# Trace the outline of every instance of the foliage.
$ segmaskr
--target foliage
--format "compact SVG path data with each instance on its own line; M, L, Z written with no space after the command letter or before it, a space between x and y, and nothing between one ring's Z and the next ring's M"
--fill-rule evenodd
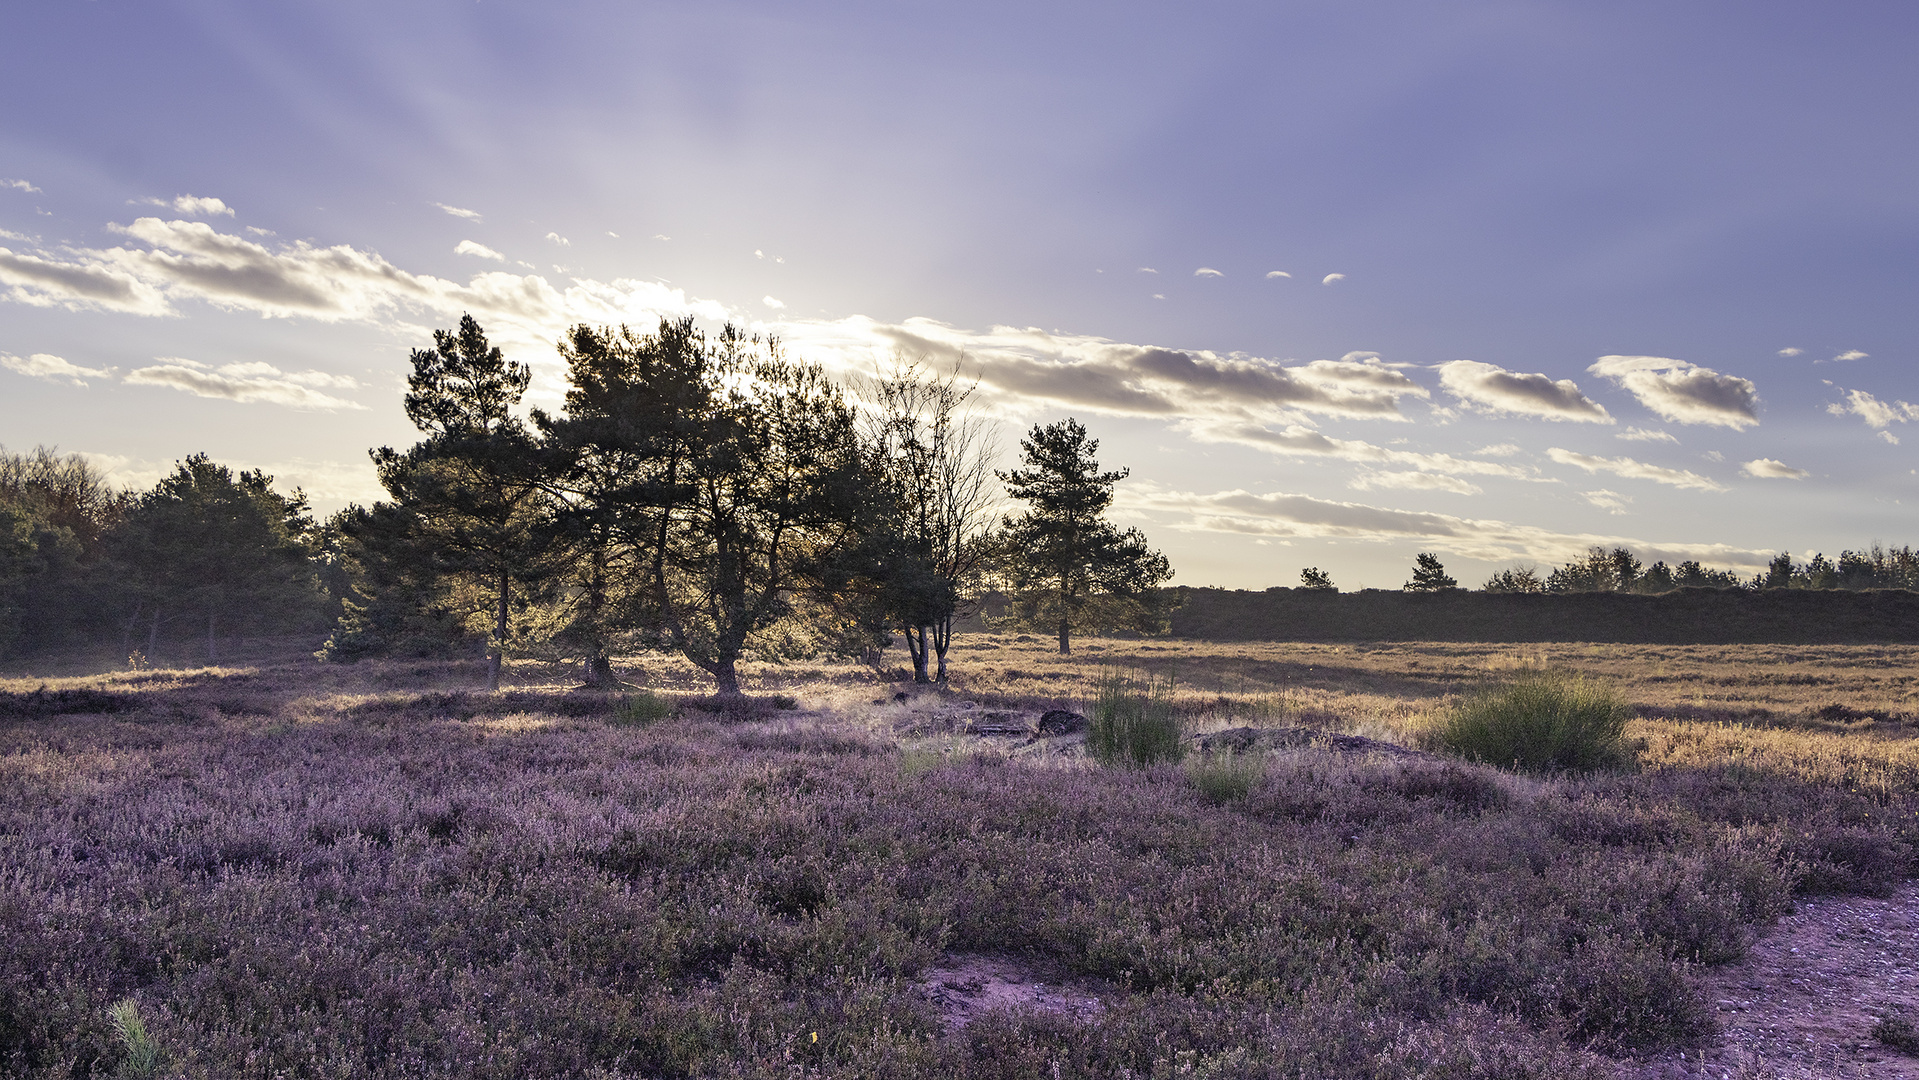
M1301 587L1307 591L1326 592L1337 592L1337 588L1328 573L1316 567L1308 567L1301 571Z
M649 691L642 691L620 698L614 713L615 719L622 723L643 725L671 719L677 711L677 705L671 698Z
M1527 566L1496 572L1483 585L1483 591L1491 593L1540 593L1546 591L1545 583L1539 578L1535 568Z
M997 473L1011 497L1031 505L1027 513L1006 523L998 542L1002 567L1014 597L1010 609L1017 624L1057 631L1060 653L1070 653L1070 632L1091 622L1105 628L1128 626L1144 630L1162 630L1164 620L1158 588L1173 575L1168 562L1137 529L1120 530L1104 519L1115 485L1128 471L1101 472L1095 454L1099 444L1072 418L1052 425L1036 425L1022 442L1022 469Z
M0 657L19 647L60 648L109 631L128 597L111 565L105 538L122 522L133 501L132 493L112 488L85 458L38 446L31 453L17 454L0 449Z
M1268 761L1266 757L1254 754L1208 753L1187 761L1187 773L1196 789L1208 800L1223 805L1242 801L1267 774Z
M129 998L116 1002L109 1010L109 1016L115 1036L121 1043L123 1054L121 1069L122 1074L142 1080L155 1075L162 1062L161 1048L149 1032L134 1000Z
M1586 771L1627 767L1633 762L1633 752L1625 740L1625 726L1634 714L1615 690L1591 677L1564 672L1536 670L1522 672L1502 686L1479 691L1456 704L1448 712L1434 735L1441 746L1466 758L1488 764L1536 772Z
M1103 765L1141 768L1164 762L1178 762L1184 755L1184 725L1173 704L1171 681L1148 677L1143 684L1130 681L1117 672L1109 672L1100 681L1086 740L1087 751Z
M1447 573L1436 554L1430 553L1418 553L1411 579L1403 586L1406 592L1441 592L1458 588L1457 581Z

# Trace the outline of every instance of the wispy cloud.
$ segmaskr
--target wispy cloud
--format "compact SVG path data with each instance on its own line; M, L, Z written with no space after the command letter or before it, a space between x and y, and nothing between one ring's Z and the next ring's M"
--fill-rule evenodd
M1323 277L1322 284L1329 285L1345 279L1346 275L1342 273L1329 273Z
M1662 430L1633 427L1628 427L1626 430L1615 434L1615 438L1626 441L1670 443L1677 444L1678 440L1668 432Z
M1844 391L1846 398L1845 403L1831 403L1826 406L1829 414L1842 416L1850 414L1859 416L1867 425L1876 429L1882 429L1895 422L1902 423L1919 418L1919 406L1901 400L1883 401L1868 392L1860 390Z
M505 262L506 258L503 254L492 248L471 240L462 240L454 250L455 254L474 256L500 262Z
M245 403L267 403L302 409L365 409L360 404L322 392L319 388L355 388L358 384L355 380L318 371L284 372L265 362L234 363L217 368L182 358L160 357L157 364L132 371L123 379L127 384L169 387L199 396Z
M1625 508L1632 500L1628 496L1606 489L1598 489L1591 491L1581 492L1581 497L1591 505L1614 515L1623 515L1627 512Z
M1482 411L1530 416L1554 420L1613 424L1614 420L1603 407L1587 398L1571 380L1553 380L1544 374L1511 372L1492 364L1460 359L1438 365L1442 387L1465 403Z
M1253 424L1222 424L1196 420L1183 422L1182 431L1195 441L1236 444L1288 457L1343 461L1378 467L1397 467L1446 476L1481 476L1527 481L1540 480L1537 471L1528 467L1445 454L1394 449L1363 441L1336 438L1297 424L1276 430Z
M770 295L762 296L762 303L767 307L773 309L784 309L786 304Z
M483 220L481 214L475 211L442 203L436 202L433 205L449 215L477 222Z
M1157 269L1149 267L1140 267L1134 272L1138 273L1155 274L1161 273Z
M1791 467L1780 461L1768 458L1760 458L1742 463L1741 472L1750 477L1768 479L1789 479L1796 480L1808 478L1811 474L1807 470Z
M75 385L84 386L86 378L108 378L112 369L95 369L76 365L59 356L43 353L34 354L26 358L0 352L0 366L26 376L51 380L68 380Z
M1209 267L1202 267L1195 270L1193 276L1198 277L1224 277L1223 272Z
M1177 528L1244 535L1309 539L1343 539L1386 542L1491 561L1529 559L1540 562L1560 562L1579 557L1593 546L1630 548L1644 557L1677 563L1691 558L1712 566L1750 567L1764 565L1775 552L1712 544L1671 543L1614 535L1561 533L1536 527L1435 513L1402 510L1287 493L1254 494L1240 489L1206 494L1174 491L1135 481L1118 499L1124 509L1168 514Z
M570 246L570 240L556 232L550 232L544 237L549 241L559 246Z
M1804 350L1798 347L1787 347L1778 350L1777 355L1788 358L1795 357L1803 354Z
M188 195L179 195L170 200L152 197L136 200L136 204L157 206L171 209L178 213L202 217L224 216L232 217L236 212L219 198Z
M1378 471L1362 473L1347 484L1357 491L1389 489L1442 491L1465 495L1480 494L1484 489L1458 477L1444 474L1416 471Z
M1587 369L1591 372L1614 381L1632 393L1644 406L1670 422L1724 426L1739 430L1758 424L1756 386L1747 379L1730 376L1685 361L1658 357L1611 355L1601 357Z
M1724 486L1711 479L1689 471L1673 469L1650 464L1626 457L1610 458L1580 453L1560 448L1550 448L1547 453L1550 459L1561 464L1571 465L1591 473L1605 473L1631 479L1640 479L1682 488L1715 491L1726 490Z
M1850 362L1870 357L1868 353L1856 349L1842 352L1835 355L1827 362Z
M0 179L0 188L14 189L25 193L34 194L42 193L42 189L23 179Z
M1266 272L1265 276L1267 279L1282 278L1291 278L1292 276L1289 272L1278 270Z

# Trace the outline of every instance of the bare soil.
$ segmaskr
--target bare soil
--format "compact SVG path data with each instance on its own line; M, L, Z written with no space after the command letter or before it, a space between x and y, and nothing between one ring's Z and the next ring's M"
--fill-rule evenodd
M951 954L938 966L923 973L920 983L938 1007L948 1030L958 1030L986 1012L1000 1008L1021 1009L1058 1014L1083 1022L1094 1020L1104 1009L1111 990L1088 980L1075 979L1039 968L1025 959L974 954Z

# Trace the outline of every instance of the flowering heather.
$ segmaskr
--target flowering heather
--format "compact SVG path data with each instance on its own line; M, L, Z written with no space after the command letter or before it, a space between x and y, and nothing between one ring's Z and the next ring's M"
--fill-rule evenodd
M1873 789L1711 763L1543 782L1449 761L1280 752L1232 800L1212 797L1182 768L1053 767L986 754L910 755L849 713L681 709L675 719L622 723L618 697L524 690L496 696L394 686L351 692L304 668L89 683L0 701L0 1073L32 1077L109 1076L128 1064L110 1009L131 1000L171 1075L322 1077L1602 1077L1624 1056L1701 1037L1713 1024L1692 973L1742 955L1752 930L1785 908L1795 887L1871 892L1908 873L1916 801L1909 781ZM1089 1017L1004 1008L951 1027L918 980L955 953L1023 958L1101 988L1105 1007Z

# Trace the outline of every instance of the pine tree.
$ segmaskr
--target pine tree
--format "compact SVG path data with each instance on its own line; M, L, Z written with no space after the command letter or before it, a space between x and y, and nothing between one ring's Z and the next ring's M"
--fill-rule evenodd
M1328 574L1315 566L1301 570L1301 588L1307 591L1324 592L1338 592L1337 588Z
M1420 592L1439 592L1458 588L1457 581L1447 573L1437 555L1432 553L1421 553L1416 556L1416 561L1412 577L1404 586L1405 591Z
M1157 628L1162 617L1154 590L1173 575L1169 563L1137 529L1120 530L1103 517L1113 499L1113 488L1129 471L1101 472L1095 456L1099 442L1088 438L1086 429L1071 418L1056 424L1034 427L1021 444L1023 469L997 473L1012 498L1028 503L1032 509L1005 525L999 546L1013 594L1012 613L1017 621L1056 630L1061 654L1069 654L1071 633L1095 612L1108 624Z

